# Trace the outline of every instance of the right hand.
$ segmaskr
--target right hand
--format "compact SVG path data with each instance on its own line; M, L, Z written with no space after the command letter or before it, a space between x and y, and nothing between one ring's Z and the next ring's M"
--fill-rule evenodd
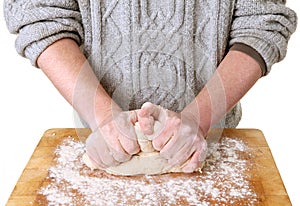
M137 116L135 111L124 112L123 111L109 118L102 124L93 131L88 138L86 142L86 152L91 161L99 168L106 168L110 166L114 166L119 164L119 163L128 161L132 155L138 153L140 149L138 144L136 135L134 125L137 121Z
M167 159L169 164L174 165L183 166L182 171L186 173L191 173L203 165L207 152L207 143L205 139L205 133L201 130L198 118L193 117L198 113L194 111L183 110L180 114L166 109L160 106L147 102L142 107L138 114L139 118L139 122L141 129L145 134L150 135L153 140L152 143L155 150L160 151L160 155L164 158ZM154 131L154 121L160 122L161 127Z

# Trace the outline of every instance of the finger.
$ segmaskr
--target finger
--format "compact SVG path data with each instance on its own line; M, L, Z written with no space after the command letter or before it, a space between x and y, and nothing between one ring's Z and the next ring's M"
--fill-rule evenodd
M83 163L87 166L92 170L97 169L103 169L101 170L105 169L102 167L96 166L98 165L94 162L96 161L93 161L91 157L90 158L86 152L82 157L82 159Z
M131 155L136 154L140 151L140 148L138 143L136 134L135 129L133 125L129 125L128 127L123 129L125 132L120 133L118 137L119 142L122 148L126 153Z
M156 137L154 136L152 141L153 147L155 150L160 151L164 148L167 143L171 140L174 134L174 132L171 126L172 125L167 124L165 128L163 128L163 129Z
M128 154L124 149L119 140L120 138L119 137L121 134L113 128L110 126L105 126L107 127L103 127L101 133L102 131L103 136L105 137L104 140L106 143L109 149L110 155L114 157L118 162L124 162L130 159L131 155Z
M98 160L100 160L100 164L102 164L106 167L114 166L119 164L119 162L118 161L114 159L113 155L105 141L102 139L101 143L94 146L96 148L97 156L99 157ZM98 139L100 139L99 137Z
M146 135L152 135L154 132L154 121L155 121L153 117L153 116L142 117L140 116L139 115L138 120L140 128L141 131Z
M133 111L129 111L129 119L130 121L133 125L138 122L138 116L139 110L131 110Z
M158 121L154 121L154 123L153 130L154 130L153 134L149 135L148 135L144 133L148 140L152 140L156 138L158 136L159 136L163 129L163 125Z
M87 146L86 150L87 149L86 153L89 158L89 159L92 163L92 164L96 166L96 168L106 168L106 167L103 163L98 155L98 154L95 148L94 147L90 147Z
M102 151L97 150L98 153L101 159L101 160L106 167L115 166L119 164L119 162L113 157L113 153L108 149L110 148L106 148Z
M186 173L191 173L196 170L200 168L200 166L202 166L204 161L206 157L207 149L207 145L205 141L203 141L199 147L198 147L196 151L192 156L187 165L182 168L182 171Z
M121 136L119 137L119 141L121 145L121 146L125 152L131 156L132 155L137 154L140 150L139 144L138 143L137 138L135 134L132 134L133 137L128 138L127 136Z
M130 160L131 157L132 156L126 153L121 153L112 148L109 148L109 153L114 159L115 160L118 162L125 162L129 160Z
M90 158L92 162L96 164L98 167L102 168L106 168L107 166L111 166L117 164L117 163L110 154L109 150L105 142L106 141L103 141L102 137L99 137L98 135L99 132L95 133L93 133L87 140L86 146L87 154Z
M135 130L134 125L137 121L136 111L131 111L128 113L122 113L125 115L119 115L113 123L112 125L107 126L106 131L108 135L112 136L113 133L116 138L119 142L119 146L117 149L117 151L126 153L132 155L138 153L140 150L137 140L136 134ZM116 145L118 142L115 142Z
M168 163L173 166L178 165L184 165L182 164L188 161L188 160L192 155L195 151L192 147L192 143L190 142L191 143L186 143L183 147L176 152L171 159L168 160Z
M204 160L202 160L202 155L203 157L202 151L196 151L192 156L190 160L189 161L186 166L183 167L182 170L184 173L191 173L195 171L200 168L200 167L202 164Z
M110 161L108 162L111 162L110 158L111 159L112 158L117 162L124 162L130 159L130 155L125 152L118 139L118 137L119 133L110 125L107 125L100 130L97 131L98 139L102 140L105 143L103 143L106 147L107 148L102 148L106 151L105 154L102 154L103 158L109 158ZM102 158L102 162L106 164L104 161ZM111 157L107 157L108 154Z
M191 149L192 146L194 142L194 140L191 141L190 142L191 138L195 139L195 134L194 134L190 132L192 129L188 127L182 128L184 127L180 127L178 132L175 129L173 137L169 140L169 141L164 147L161 151L162 156L166 158L167 159L171 159L182 149L186 146L186 149ZM175 123L174 128L178 128L178 126L179 122Z
M168 119L168 120L163 126L163 124L160 126L161 128L156 137L153 138L153 146L156 150L161 151L167 144L167 143L173 139L173 140L170 145L166 148L166 152L167 151L174 145L174 140L176 143L177 139L177 132L180 126L180 124L181 120L176 117L175 117Z
M178 135L173 133L173 134L169 140L164 146L161 150L160 152L161 156L168 160L172 159L175 154L184 146L184 142L182 141L183 142L178 141Z
M143 118L143 117L147 118L147 117L151 116L156 120L160 120L159 117L160 119L160 115L162 108L160 106L153 104L149 102L147 102L143 104L139 113L139 116Z

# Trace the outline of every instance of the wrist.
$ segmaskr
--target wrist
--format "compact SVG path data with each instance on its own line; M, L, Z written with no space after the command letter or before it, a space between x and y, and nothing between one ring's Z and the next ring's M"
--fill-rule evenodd
M104 100L101 98L99 98L103 101L99 102L101 101L97 102L95 99L94 111L92 117L90 117L89 124L92 130L93 131L100 127L101 127L110 122L119 115L122 111L122 109L111 99Z
M206 136L208 132L210 129L210 118L207 118L207 114L206 114L203 112L202 114L200 110L199 109L197 104L194 104L192 103L186 107L181 113L181 115L186 117L195 123L198 128L198 132L202 133L201 134L201 135Z

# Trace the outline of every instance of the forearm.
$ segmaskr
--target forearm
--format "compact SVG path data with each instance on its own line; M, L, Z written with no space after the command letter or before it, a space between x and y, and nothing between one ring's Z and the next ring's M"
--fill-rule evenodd
M62 95L77 111L81 116L83 118L88 122L92 129L98 127L107 115L111 115L111 111L113 102L109 96L105 91L94 74L88 62L76 43L70 39L61 39L50 46L38 57L38 65L47 76Z
M200 123L200 127L205 133L225 115L247 92L255 83L261 76L261 69L258 63L254 59L247 55L241 52L237 51L230 51L223 60L212 77L203 89L197 96L193 102L184 110L187 111L194 111L193 114L199 114L198 118ZM194 112L196 108L198 112Z

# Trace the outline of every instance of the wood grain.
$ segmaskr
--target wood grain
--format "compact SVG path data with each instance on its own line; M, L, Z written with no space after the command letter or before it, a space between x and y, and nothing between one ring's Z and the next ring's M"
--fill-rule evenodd
M216 129L211 131L206 141L216 141L223 136L241 139L247 146L251 148L254 154L251 160L255 165L251 171L251 181L260 200L259 205L273 206L280 205L289 206L291 203L277 168L270 150L263 134L260 130L252 129ZM42 187L46 186L49 182L47 178L48 170L55 162L53 161L55 156L54 151L59 144L67 137L71 137L75 139L84 141L90 133L90 129L50 129L45 132L33 153L31 158L28 163L18 181L7 203L7 206L40 205L37 200L37 191Z

